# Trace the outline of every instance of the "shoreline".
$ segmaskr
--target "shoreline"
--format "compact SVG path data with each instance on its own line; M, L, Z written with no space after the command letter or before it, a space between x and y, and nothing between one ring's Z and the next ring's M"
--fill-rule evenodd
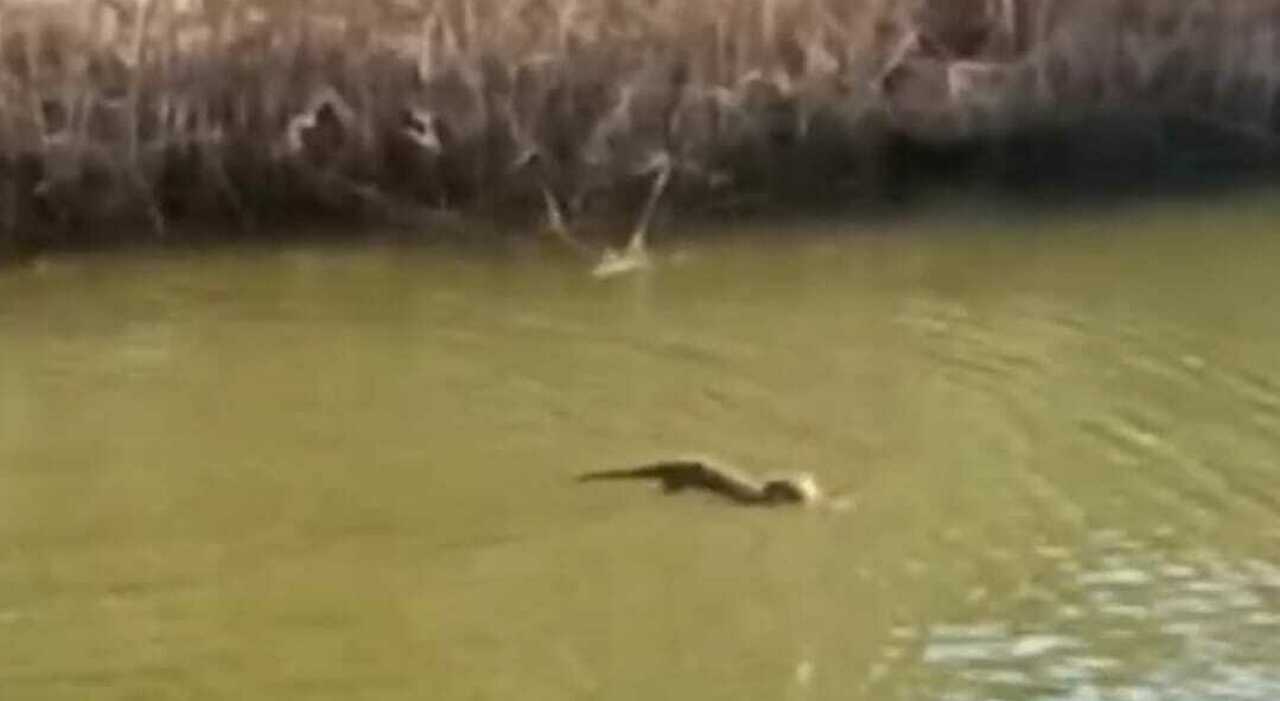
M650 217L698 216L709 211L744 218L785 211L905 207L935 189L982 189L1032 200L1205 189L1274 178L1280 167L1280 57L1269 56L1271 31L1280 31L1280 2L1195 4L1192 8L1140 0L1121 9L1078 0L927 1L882 0L843 10L821 0L724 0L694 6L582 0L562 17L533 0L402 0L381 6L242 0L18 0L0 10L0 259L45 250L180 239L195 231L220 231L226 239L273 238L311 222L437 231L487 220L596 242L647 229Z

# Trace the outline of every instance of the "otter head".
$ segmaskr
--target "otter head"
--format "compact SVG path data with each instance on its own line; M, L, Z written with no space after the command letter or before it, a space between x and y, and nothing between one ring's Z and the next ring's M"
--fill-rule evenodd
M812 476L807 474L792 478L770 480L764 483L762 493L763 501L767 503L810 503L815 501L820 497L820 492L815 481Z

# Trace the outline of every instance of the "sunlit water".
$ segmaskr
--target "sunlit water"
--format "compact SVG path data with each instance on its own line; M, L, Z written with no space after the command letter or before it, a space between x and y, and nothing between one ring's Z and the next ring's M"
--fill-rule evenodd
M1206 699L1280 699L1280 304L1280 208L1265 197L1048 217L955 206L900 224L821 224L790 231L662 232L653 271L602 281L557 256L397 247L323 248L59 257L0 272L0 698L9 699ZM696 495L664 496L642 484L575 484L575 473L686 452L714 454L752 469L812 470L830 489L855 495L850 511L747 510Z

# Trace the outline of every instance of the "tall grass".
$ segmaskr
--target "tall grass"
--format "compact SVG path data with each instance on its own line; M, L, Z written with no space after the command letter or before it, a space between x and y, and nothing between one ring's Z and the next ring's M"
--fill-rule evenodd
M1169 120L1223 137L1262 160L1276 153L1280 80L1280 0L349 0L8 0L0 3L0 248L138 236L175 237L173 223L222 222L222 231L273 231L286 222L337 216L427 223L451 211L508 212L553 217L565 228L596 212L632 211L651 194L646 166L659 153L673 164L667 198L711 207L818 192L835 198L874 195L889 176L893 142L994 144L1025 128L1101 112L1160 116L1141 123L1161 149L1178 145Z

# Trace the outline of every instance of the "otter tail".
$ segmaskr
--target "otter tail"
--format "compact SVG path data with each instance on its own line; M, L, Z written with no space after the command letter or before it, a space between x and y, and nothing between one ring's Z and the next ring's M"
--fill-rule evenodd
M677 480L703 468L700 463L688 461L667 461L630 468L611 469L589 472L581 474L576 479L580 482L610 480L636 479Z

